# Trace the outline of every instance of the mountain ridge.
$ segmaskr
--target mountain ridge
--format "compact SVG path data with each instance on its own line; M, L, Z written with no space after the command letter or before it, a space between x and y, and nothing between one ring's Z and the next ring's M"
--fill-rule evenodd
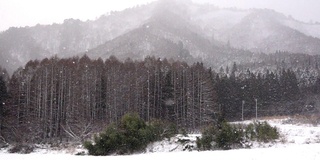
M211 61L211 63L220 63L219 59L229 59L228 56L237 55L245 50L256 52L273 53L279 50L288 51L294 53L320 54L320 25L303 23L272 10L266 9L250 9L246 10L234 9L225 9L210 5L197 4L190 1L183 1L179 0L171 1L161 0L145 5L103 15L99 18L95 20L82 21L71 19L65 20L63 24L41 25L37 25L33 27L13 28L0 33L0 64L11 72L28 61L34 59L40 59L56 55L60 57L67 57L80 55L85 53L92 57L103 56L100 58L107 58L111 54L122 58L129 57L135 59L140 59L148 55L161 57L170 56L178 59L181 51L189 52L188 59ZM138 38L141 31L142 36L150 36L150 42ZM133 39L137 39L136 45L131 47L126 42L133 43ZM102 48L101 45L107 45ZM121 43L124 47L119 46ZM134 55L139 57L131 57ZM108 54L105 53L109 50Z

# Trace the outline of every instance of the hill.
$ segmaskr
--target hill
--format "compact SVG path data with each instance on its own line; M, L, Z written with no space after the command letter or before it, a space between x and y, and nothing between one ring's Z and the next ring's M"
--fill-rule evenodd
M147 56L163 57L189 61L197 61L202 60L212 67L218 67L228 64L233 61L251 61L252 53L273 53L279 50L294 53L302 53L316 55L320 53L320 24L312 24L300 22L275 11L266 9L253 9L243 10L237 9L219 8L213 5L194 3L190 1L174 0L175 1L161 0L149 4L127 9L122 11L108 13L95 20L83 21L71 19L65 20L63 24L42 25L20 28L12 28L0 34L0 62L10 73L30 60L39 59L56 55L63 58L85 54L91 57L100 57L104 59L112 55L125 59L129 57L133 59L140 59Z

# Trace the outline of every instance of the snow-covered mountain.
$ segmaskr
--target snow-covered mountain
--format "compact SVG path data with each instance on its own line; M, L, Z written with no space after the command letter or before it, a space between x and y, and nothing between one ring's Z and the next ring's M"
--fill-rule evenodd
M291 22L288 18L276 12L269 10L255 10L245 17L238 23L235 25L222 36L226 39L228 37L230 41L231 45L237 48L243 48L248 49L255 52L260 52L269 53L274 52L278 50L291 52L296 53L319 54L320 49L319 45L320 43L320 39L312 37L303 32L301 27L301 31L291 27L285 23ZM294 23L298 23L297 21Z
M50 57L56 55L60 57L68 57L78 55L78 53L91 49L107 41L115 38L133 29L138 27L146 20L150 17L150 11L154 9L152 4L147 6L143 6L127 9L120 12L114 12L108 13L93 21L86 21L84 22L79 20L69 19L65 20L63 24L41 25L37 25L33 27L15 28L11 28L4 32L0 33L0 64L11 72L20 66L32 59L42 59L46 57Z
M202 36L201 29L197 26L191 23L184 17L178 14L165 6L161 6L161 11L157 7L152 15L152 16L139 27L129 32L107 42L88 52L89 55L95 58L100 57L107 57L114 55L121 59L125 59L129 57L133 59L141 59L149 55L164 58L174 58L187 61L196 58L206 58L210 52L213 52L214 45L207 39Z
M61 57L67 57L84 54L85 53L91 57L98 57L107 58L112 54L122 59L129 57L133 59L140 59L150 55L161 57L182 59L187 61L204 60L217 64L228 61L230 57L239 56L246 50L269 53L279 50L297 53L320 54L320 24L303 23L272 10L262 9L251 9L247 10L219 8L213 5L204 5L182 0L161 0L149 4L127 9L119 12L113 12L106 14L95 20L85 22L72 19L65 20L63 24L39 25L33 27L13 28L0 33L0 64L11 72L31 59L40 59L57 55Z

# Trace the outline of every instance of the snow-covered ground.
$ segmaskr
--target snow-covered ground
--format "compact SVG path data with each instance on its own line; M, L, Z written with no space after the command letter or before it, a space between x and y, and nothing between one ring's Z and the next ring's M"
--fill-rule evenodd
M214 159L225 160L274 160L278 159L299 160L320 160L320 144L303 144L301 145L292 145L285 147L258 148L254 149L244 149L224 151L216 151L196 152L198 151L190 152L164 152L141 154L137 155L123 156L110 156L106 157L100 156L101 157L85 156L76 156L68 154L44 154L34 153L26 155L16 154L0 153L0 160L107 160L105 159L112 160L151 160L163 160L168 159L195 160L197 159L202 160L210 160Z
M136 159L140 160L175 159L192 160L196 159L207 160L217 159L222 160L268 160L272 159L309 160L320 160L320 125L316 126L307 124L299 124L286 117L285 119L281 119L267 120L272 126L276 126L280 130L282 137L275 143L264 144L254 143L253 144L251 149L242 149L223 151L208 151L204 152L192 151L182 151L186 145L177 141L180 140L193 140L200 135L195 134L185 137L179 136L166 141L158 142L148 146L147 153L124 156L110 156L106 157L102 156L98 157L88 156L76 156L70 153L78 152L80 150L68 151L50 151L43 149L30 154L22 155L24 154L10 154L3 150L0 151L0 160L60 160L64 159L71 160L100 160L104 159L113 160L132 160ZM246 121L242 123L248 123L251 121Z

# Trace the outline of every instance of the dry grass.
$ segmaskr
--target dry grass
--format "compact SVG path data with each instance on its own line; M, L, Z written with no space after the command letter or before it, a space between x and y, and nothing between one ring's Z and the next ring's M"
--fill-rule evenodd
M320 124L320 114L311 114L307 115L297 115L292 117L292 118L294 121L294 122L302 124L310 124L314 126L316 126Z
M278 120L290 118L289 116L270 116L266 117L259 117L259 120Z
M318 113L316 114L301 115L287 116L276 116L262 117L258 119L261 120L280 120L289 119L283 123L293 124L309 124L315 126L320 125L320 114Z

